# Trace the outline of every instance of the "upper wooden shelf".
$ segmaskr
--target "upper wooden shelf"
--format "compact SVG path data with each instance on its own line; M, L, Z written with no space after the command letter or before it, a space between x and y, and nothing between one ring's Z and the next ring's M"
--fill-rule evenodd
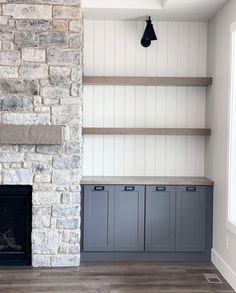
M83 76L83 85L119 85L142 86L185 86L204 87L208 86L212 84L212 78L206 77L140 77L120 76Z
M201 128L95 128L85 127L81 132L85 135L182 135L186 136L193 135L199 136L200 135L204 136L211 135L211 129Z
M109 176L84 176L86 177L82 177L82 179L81 184L86 185L92 185L99 184L97 185L108 184L121 185L125 184L142 185L186 185L213 186L214 182L211 180L207 178L203 177L167 177L169 176L161 177L156 176L158 177L152 176L154 177L146 176L148 177L139 176L135 177Z

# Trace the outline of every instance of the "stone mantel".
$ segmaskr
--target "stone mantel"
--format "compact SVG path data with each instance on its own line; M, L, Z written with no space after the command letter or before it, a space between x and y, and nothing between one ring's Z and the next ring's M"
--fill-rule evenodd
M59 145L63 143L62 130L63 130L61 126L27 125L0 125L0 144L13 144L44 145Z

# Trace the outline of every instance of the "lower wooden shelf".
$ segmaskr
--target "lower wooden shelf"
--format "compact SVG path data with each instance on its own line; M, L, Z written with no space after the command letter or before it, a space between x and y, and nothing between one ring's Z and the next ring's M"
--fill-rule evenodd
M187 185L208 186L213 186L214 182L211 180L205 177L173 177L165 176L161 177L157 176L130 176L132 177L124 176L83 176L82 179L81 184L84 185L96 184L100 185L105 184L119 185L121 184L144 185Z
M106 128L90 127L86 127L81 131L85 135L178 135L191 136L189 135L196 136L207 136L211 135L211 129L203 128Z

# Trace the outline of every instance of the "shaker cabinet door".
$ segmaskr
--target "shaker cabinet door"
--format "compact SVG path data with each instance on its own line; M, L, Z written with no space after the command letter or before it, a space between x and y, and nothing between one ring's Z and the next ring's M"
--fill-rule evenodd
M105 186L97 185L86 185L84 188L84 251L113 251L113 234L114 200L114 186L105 185Z
M147 186L146 189L146 241L145 250L148 251L158 252L159 251L175 251L175 187L171 186Z
M144 251L144 212L145 190L144 186L115 186L115 203L114 226L114 251Z
M181 186L177 187L176 210L176 251L193 252L198 252L205 251L206 247L206 187L202 186Z

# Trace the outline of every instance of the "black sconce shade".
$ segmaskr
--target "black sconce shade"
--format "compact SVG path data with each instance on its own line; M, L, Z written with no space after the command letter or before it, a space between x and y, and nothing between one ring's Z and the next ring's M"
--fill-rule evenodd
M146 21L147 23L144 33L141 40L141 43L143 47L149 47L151 43L151 41L156 40L157 40L157 38L151 21L151 17L149 17Z

